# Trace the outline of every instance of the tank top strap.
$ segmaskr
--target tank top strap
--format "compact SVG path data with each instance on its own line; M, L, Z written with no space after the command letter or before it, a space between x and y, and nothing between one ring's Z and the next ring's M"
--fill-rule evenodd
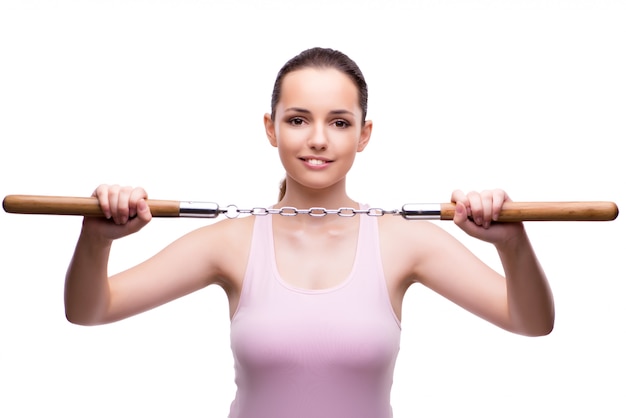
M267 272L273 272L272 249L271 245L273 245L270 214L267 216L255 216L253 226L248 261L243 280L238 306L232 317L234 319L242 308L249 303L253 294L256 298L263 293L263 287L267 287L267 276ZM258 274L263 272L266 274Z
M359 215L361 218L361 223L359 241L358 245L359 251L355 260L355 275L365 280L369 280L368 287L370 290L368 297L373 298L379 303L387 309L397 325L401 330L401 323L396 315L390 300L388 288L384 272L380 245L378 217L365 215ZM361 209L369 209L368 205L361 205Z

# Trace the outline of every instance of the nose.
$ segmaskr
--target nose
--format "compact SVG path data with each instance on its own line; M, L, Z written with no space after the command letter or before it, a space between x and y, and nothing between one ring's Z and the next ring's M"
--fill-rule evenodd
M312 149L321 150L325 150L328 145L328 140L327 133L323 124L316 124L312 130L308 139L308 146Z

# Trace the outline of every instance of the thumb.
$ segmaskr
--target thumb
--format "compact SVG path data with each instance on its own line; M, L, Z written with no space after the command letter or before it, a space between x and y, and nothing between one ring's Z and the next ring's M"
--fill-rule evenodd
M136 211L136 216L130 219L129 222L124 225L125 231L124 235L132 234L137 232L149 223L152 218L151 212L147 203L144 199L137 200Z
M152 215L149 206L146 201L145 199L139 199L137 203L137 217L143 221L145 223L149 222L152 218Z
M453 218L454 223L458 225L460 225L465 222L468 221L468 215L467 210L465 206L462 202L456 202L455 207L455 212Z
M457 202L453 219L454 223L462 230L469 235L475 237L479 227L469 218L470 213L467 207L461 202Z

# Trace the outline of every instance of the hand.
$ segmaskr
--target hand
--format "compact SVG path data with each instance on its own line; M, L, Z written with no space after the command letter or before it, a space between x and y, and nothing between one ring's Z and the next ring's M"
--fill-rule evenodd
M493 189L484 191L480 193L473 191L466 194L459 190L455 190L452 194L451 201L456 204L454 219L455 224L457 225L470 236L495 244L506 242L507 240L523 231L523 227L521 223L497 223L498 217L501 211L504 202L511 200L506 192L500 189Z
M146 191L142 188L123 187L118 185L103 185L97 187L91 196L97 197L102 211L106 219L91 217L85 217L83 224L83 230L97 234L106 239L114 240L138 231L146 225L152 218L150 210L146 201L147 197Z

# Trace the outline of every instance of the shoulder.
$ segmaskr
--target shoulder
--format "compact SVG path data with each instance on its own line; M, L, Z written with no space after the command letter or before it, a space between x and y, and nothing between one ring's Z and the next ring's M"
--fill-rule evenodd
M441 258L445 257L459 247L460 242L446 230L432 221L424 220L407 220L399 216L384 216L379 218L379 235L381 251L386 269L398 269L403 280L415 280L424 267L442 262Z
M191 232L188 236L193 245L198 245L205 248L206 251L218 256L220 260L228 261L235 257L239 257L243 255L247 255L251 241L254 222L254 216L249 216L245 217L232 219L225 219L203 227Z
M400 244L418 243L431 240L435 238L448 235L448 233L440 227L432 222L427 220L407 220L400 216L383 216L379 218L379 234L381 239L396 242Z
M225 219L193 230L178 239L178 245L187 255L186 259L193 263L200 262L208 272L213 282L229 286L240 279L247 263L252 236L254 217L250 216L234 219Z
M205 240L218 241L223 244L239 245L244 241L249 241L252 231L254 220L252 216L242 217L243 218L224 219L196 229L186 234L182 239L195 240Z
M201 232L208 235L216 235L221 239L231 241L236 244L240 243L241 240L247 240L249 241L254 223L254 216L246 216L244 217L229 219L224 219L207 226L200 228Z

